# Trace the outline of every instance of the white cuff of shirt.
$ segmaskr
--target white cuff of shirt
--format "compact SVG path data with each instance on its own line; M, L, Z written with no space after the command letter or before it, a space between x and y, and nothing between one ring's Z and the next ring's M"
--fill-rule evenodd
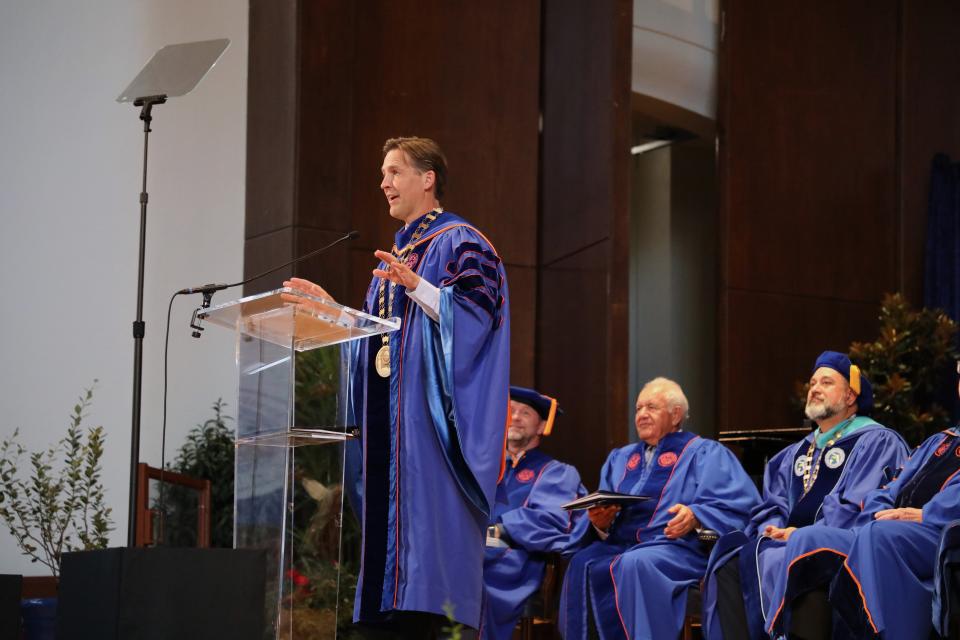
M439 304L440 290L422 277L417 287L413 290L407 290L408 297L412 300L433 320L439 322Z

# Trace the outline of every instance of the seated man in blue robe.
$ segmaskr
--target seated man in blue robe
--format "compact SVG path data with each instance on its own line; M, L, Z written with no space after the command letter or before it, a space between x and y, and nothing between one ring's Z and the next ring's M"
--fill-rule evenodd
M583 640L592 632L604 639L675 639L682 628L688 589L702 580L708 558L697 537L697 529L708 528L723 534L745 527L752 508L760 501L757 489L734 455L721 444L682 429L689 412L688 403L678 383L658 377L644 386L636 402L635 424L640 442L610 452L601 472L600 489L650 498L621 509L616 506L596 506L575 526L574 537L581 549L572 557L564 580L560 610L561 635L568 640Z
M485 609L481 630L481 638L506 640L510 638L526 601L539 587L543 579L546 553L561 551L567 546L575 517L583 511L566 512L561 505L586 493L576 469L553 458L538 448L542 437L550 434L556 416L561 413L556 400L527 388L512 386L510 390L510 419L507 436L508 465L498 487L484 563Z
M810 380L805 413L818 427L802 440L783 449L767 465L764 476L763 501L754 512L747 529L723 537L713 549L703 591L703 629L706 637L715 640L726 638L750 638L754 640L766 637L764 619L772 614L772 598L776 579L783 574L783 558L787 540L799 527L818 526L850 528L860 513L860 505L867 494L889 480L906 459L909 450L901 436L867 417L873 406L872 385L846 355L826 350L816 360Z
M915 450L895 479L887 486L868 494L854 528L810 527L798 530L789 540L786 547L786 573L774 595L777 610L767 628L772 633L793 634L793 629L799 625L803 600L811 591L828 588L829 602L835 615L823 628L807 633L807 637L921 639L930 637L933 616L931 602L938 547L943 529L960 515L960 429L954 427L929 438Z

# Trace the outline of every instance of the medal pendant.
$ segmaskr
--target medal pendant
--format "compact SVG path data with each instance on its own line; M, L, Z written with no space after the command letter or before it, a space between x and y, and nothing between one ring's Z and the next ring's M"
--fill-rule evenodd
M384 344L377 352L375 358L375 368L377 372L381 377L386 378L390 376L391 369L390 360L390 351L388 345Z

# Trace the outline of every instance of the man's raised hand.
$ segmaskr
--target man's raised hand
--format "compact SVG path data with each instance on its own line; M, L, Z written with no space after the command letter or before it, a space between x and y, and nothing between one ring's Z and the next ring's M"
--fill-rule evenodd
M378 250L373 254L387 265L384 269L375 268L372 272L375 277L386 279L398 285L402 285L409 290L415 290L419 284L421 278L403 262L396 258L392 253L386 251Z

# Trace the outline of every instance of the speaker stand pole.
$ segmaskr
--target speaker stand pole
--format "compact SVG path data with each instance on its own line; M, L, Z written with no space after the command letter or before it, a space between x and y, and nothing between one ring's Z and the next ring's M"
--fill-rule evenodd
M134 101L134 106L142 107L139 118L144 122L144 130L142 189L140 195L140 221L136 319L133 323L134 355L130 471L130 483L127 546L133 548L136 542L137 518L136 508L137 502L137 477L140 449L141 395L142 385L142 352L145 327L143 315L144 269L148 195L147 190L147 173L148 143L151 127L153 106L167 102L165 94L139 98Z

